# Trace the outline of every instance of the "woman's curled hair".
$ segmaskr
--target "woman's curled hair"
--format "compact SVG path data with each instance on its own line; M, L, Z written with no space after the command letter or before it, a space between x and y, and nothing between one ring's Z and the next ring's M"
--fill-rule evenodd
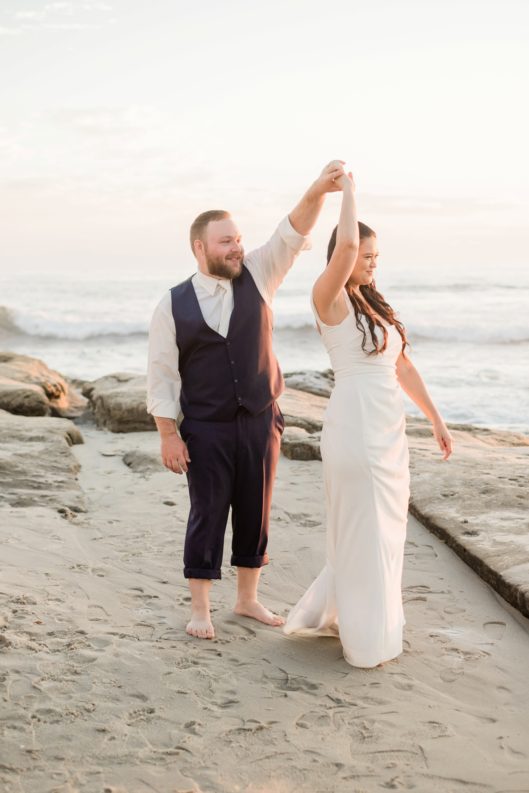
M398 319L395 312L377 289L374 280L369 284L363 284L358 287L363 299L359 299L351 286L346 285L346 291L353 307L358 330L362 333L362 350L370 355L376 355L386 351L388 334L385 325L378 319L378 315L389 324L394 325L402 339L402 352L404 353L408 343L404 326ZM338 227L336 226L333 231L327 248L327 264L329 263L335 248ZM365 224L358 221L360 240L370 237L376 237L375 232ZM367 336L363 318L366 319L373 347L371 350L366 350ZM377 327L381 329L383 336L382 342L375 331Z

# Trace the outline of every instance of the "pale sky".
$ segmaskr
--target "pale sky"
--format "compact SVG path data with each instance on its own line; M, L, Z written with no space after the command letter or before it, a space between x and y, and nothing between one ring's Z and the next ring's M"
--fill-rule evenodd
M194 266L187 242L188 227L197 213L212 208L230 209L239 224L247 248L262 243L330 158L344 158L356 176L360 217L377 230L387 259L435 268L447 261L497 266L507 259L524 265L529 255L529 175L527 99L529 2L522 0L265 0L203 0L199 3L176 0L2 0L0 11L0 267L3 273L87 272L157 276ZM315 234L312 256L320 259L338 214L339 197L331 196Z

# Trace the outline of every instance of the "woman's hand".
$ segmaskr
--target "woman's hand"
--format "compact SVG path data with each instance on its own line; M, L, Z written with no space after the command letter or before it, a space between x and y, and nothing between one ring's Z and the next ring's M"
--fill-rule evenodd
M355 185L353 177L352 172L348 172L341 175L334 180L339 189L343 191L349 187L355 192Z
M432 427L433 433L436 440L443 455L443 460L447 460L453 452L453 439L444 422L441 418L439 418L434 421Z

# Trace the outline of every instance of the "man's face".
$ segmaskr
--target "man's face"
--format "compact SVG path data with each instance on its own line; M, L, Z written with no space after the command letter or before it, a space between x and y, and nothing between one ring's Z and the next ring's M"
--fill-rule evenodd
M241 274L243 265L244 251L241 241L241 235L233 220L229 218L210 222L205 230L204 250L207 267L210 275L230 279L236 278Z

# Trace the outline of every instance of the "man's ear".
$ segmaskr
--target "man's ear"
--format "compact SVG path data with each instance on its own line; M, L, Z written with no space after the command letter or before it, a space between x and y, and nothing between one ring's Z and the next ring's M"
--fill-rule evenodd
M193 243L193 251L196 258L198 259L200 254L204 255L204 245L201 239L195 239Z

